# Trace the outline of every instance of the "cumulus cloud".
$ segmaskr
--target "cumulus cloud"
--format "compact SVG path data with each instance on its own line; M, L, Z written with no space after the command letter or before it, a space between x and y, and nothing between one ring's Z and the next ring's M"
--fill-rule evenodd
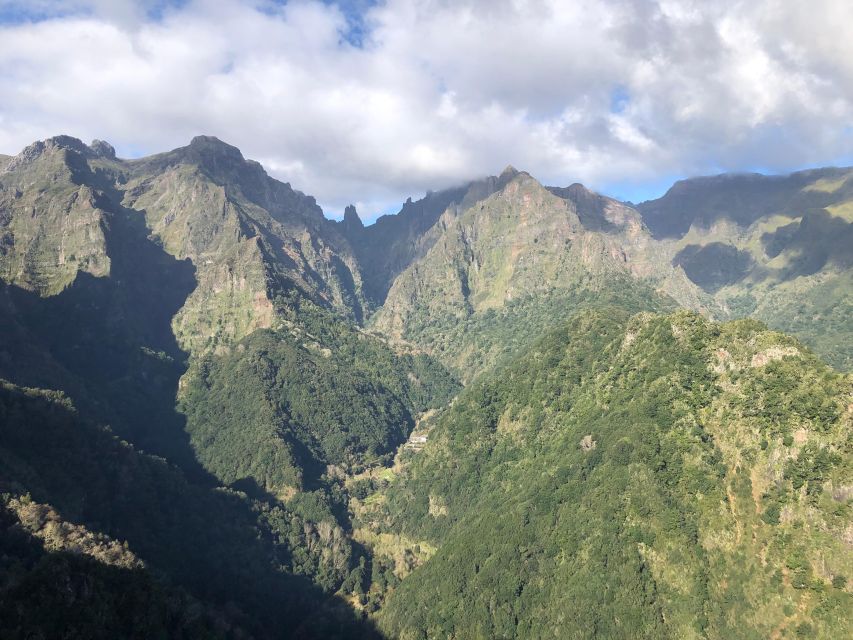
M579 182L627 196L670 176L760 167L777 172L849 158L853 127L853 4L845 0L769 0L705 2L701 0L615 0L579 2L564 0L401 0L340 2L243 0L133 1L127 0L0 1L0 152L14 153L33 140L61 133L110 140L124 155L140 155L179 146L200 132L215 135L238 146L276 176L315 196L333 214L353 200L368 219L406 197L499 171L507 162L526 169L548 184Z

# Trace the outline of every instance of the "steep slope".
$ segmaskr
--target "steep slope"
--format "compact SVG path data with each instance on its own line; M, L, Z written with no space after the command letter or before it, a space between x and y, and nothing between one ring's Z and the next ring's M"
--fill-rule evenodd
M683 311L669 317L643 314L630 318L614 309L581 314L561 330L555 331L493 379L472 384L433 424L422 452L406 454L401 472L386 490L365 500L365 524L381 536L396 535L408 548L394 571L402 575L416 567L391 593L378 616L382 627L392 637L755 638L847 638L851 632L850 545L851 452L853 380L830 370L795 341L749 320L720 325Z
M414 202L409 198L397 214L380 216L373 225L364 227L354 207L348 207L340 227L344 235L348 238L356 253L362 270L368 297L377 307L382 305L396 277L411 264L421 258L435 244L443 230L442 225L437 225L443 214L452 217L504 187L518 173L510 166L501 175L484 178L453 189L429 193L423 198Z
M135 161L119 160L106 142L87 146L74 138L58 137L29 146L0 173L0 277L0 376L21 387L61 390L71 398L84 420L109 425L119 437L178 466L171 479L209 507L203 515L192 510L187 516L226 532L233 523L249 533L216 550L199 543L194 570L200 581L208 580L218 605L226 601L224 578L203 577L217 565L214 552L226 553L247 565L227 579L286 594L290 587L265 582L268 574L307 576L297 581L315 600L284 606L248 589L234 591L234 607L253 609L261 638L284 619L326 614L320 604L339 589L346 596L361 588L360 567L370 560L355 551L346 531L348 517L340 472L391 451L406 438L421 410L446 402L457 389L451 374L427 357L393 349L354 326L365 308L357 262L347 243L311 199L270 178L232 146L201 136L185 148ZM61 486L82 486L93 492L93 515L71 520L111 536L131 527L141 557L172 577L191 572L172 545L190 541L174 530L133 529L137 521L127 511L147 509L145 493L129 492L120 518L103 502L110 470L86 462L94 477L60 479L36 498L66 515ZM59 467L74 456L31 441L25 464L15 466L5 477L31 491L27 469ZM222 484L246 493L236 512L204 497ZM258 551L264 562L244 558L258 537L273 541ZM204 537L193 523L186 523L187 536ZM308 629L324 629L321 619L312 619ZM194 595L204 586L187 578ZM263 609L281 609L279 621ZM103 531L104 521L118 528Z
M79 271L100 277L110 273L110 259L107 254L105 231L109 214L103 210L92 187L84 182L92 177L85 159L92 151L78 140L65 136L59 136L30 146L8 163L0 178L0 268L4 281L44 294L57 293L72 283Z
M198 137L187 147L136 161L119 161L108 144L98 141L89 146L66 136L33 144L13 160L0 179L0 218L5 239L0 259L5 281L0 311L7 332L1 338L0 375L27 386L63 389L73 396L86 414L113 425L122 436L157 453L192 464L180 417L173 411L177 382L191 362L215 352L225 358L236 342L263 328L286 334L293 329L312 331L302 320L326 314L320 324L341 326L330 334L356 335L348 324L360 318L364 305L357 262L347 242L325 218L314 200L267 176L259 164L244 160L238 150L214 138ZM372 416L376 428L388 430L380 439L391 448L404 438L418 408L408 403L404 418ZM377 338L361 336L366 349L396 364L387 368L404 381L412 374ZM350 351L335 352L331 360L339 369L357 366ZM196 451L206 443L193 440Z
M458 384L439 363L423 355L392 351L384 343L338 321L328 313L306 302L292 301L292 321L276 330L260 330L245 338L228 355L207 355L191 367L180 405L187 418L187 432L202 464L225 483L251 481L280 497L330 484L334 475L360 469L366 461L372 464L390 459L390 454L408 437L419 413L446 405L458 390Z
M673 186L662 198L637 205L650 229L660 240L660 251L684 269L690 279L715 298L726 311L734 316L753 315L780 329L796 334L841 371L853 368L853 334L848 319L853 311L853 169L832 168L798 172L788 176L730 175L684 180Z
M148 227L167 252L179 259L188 259L196 266L198 285L175 320L175 332L184 348L191 351L236 341L258 328L269 328L273 322L272 301L277 294L295 289L319 305L326 306L357 320L362 317L364 304L358 267L347 242L325 218L314 200L267 176L259 164L244 160L239 150L214 138L199 136L186 147L164 154L128 163L115 177L122 184L123 204L144 213Z
M462 373L466 379L518 349L587 304L623 304L635 310L673 308L673 298L700 309L704 306L703 293L684 276L682 270L658 259L654 243L634 210L611 199L602 198L577 185L564 189L546 189L527 173L511 172L500 190L455 215L449 210L436 225L442 234L429 251L396 279L383 306L372 319L373 328L423 348Z
M223 618L218 619L185 592L165 585L151 575L142 562L122 544L102 534L91 532L83 526L65 521L51 506L35 502L27 496L13 497L5 494L0 505L0 545L4 550L0 571L0 630L5 638L32 637L63 637L71 629L81 637L91 638L140 637L224 638L229 625Z
M395 277L413 261L422 255L431 244L429 231L444 211L464 197L466 189L460 188L430 194L417 201L407 200L397 214L381 216L375 223L367 227L363 225L354 207L347 207L343 221L339 222L341 231L349 240L356 252L366 283L365 287L368 297L375 306L381 306Z
M784 176L769 176L757 173L745 174L726 174L681 180L671 187L663 197L636 206L656 238L683 237L692 226L707 228L724 217L746 229L761 218L785 211L796 213L811 209L820 209L848 200L851 194L851 185L847 184L851 172L850 168L826 168L797 172Z
M161 459L146 455L81 417L63 394L22 388L0 381L0 491L3 495L3 535L19 542L4 549L0 601L14 608L0 607L3 637L25 637L24 629L52 636L50 630L66 624L81 638L89 627L105 638L123 634L135 615L141 624L127 637L151 637L143 632L186 632L189 637L277 637L281 635L326 637L314 616L328 617L328 632L339 637L372 633L349 616L338 617L327 605L327 598L358 564L354 549L342 534L330 512L314 507L312 514L297 503L290 507L251 500L244 494L188 483L181 471ZM26 611L47 615L35 619L24 615Z
M679 304L717 315L754 313L801 334L842 368L849 355L853 178L843 169L775 181L698 181L639 211L576 185L549 188L514 170L405 204L400 214L365 228L351 208L341 224L327 221L313 199L270 177L231 145L203 135L175 151L133 161L120 160L110 145L61 136L33 144L0 166L0 379L0 440L0 621L1 635L55 634L57 619L85 606L75 623L81 635L123 635L129 616L147 633L205 637L369 637L374 633L343 601L372 612L388 596L378 620L399 637L527 637L576 630L576 636L721 637L846 636L850 595L850 380L825 368L800 345L750 321L717 326L689 314L627 317L638 310L670 311ZM393 453L400 444L403 475L387 489ZM570 319L570 326L537 343L542 333ZM454 402L460 385L482 376Z
M267 176L259 164L244 160L239 150L214 138L199 136L186 147L138 161L120 161L106 143L98 141L91 147L64 135L31 145L11 161L0 178L0 227L2 231L0 266L6 282L49 296L71 285L79 271L103 278L110 273L109 233L114 217L132 217L170 256L193 263L197 285L175 321L175 331L185 349L196 350L239 339L256 328L270 326L273 314L271 301L276 294L294 288L313 301L357 319L363 314L359 272L349 245L312 199Z
M193 264L170 256L149 237L143 216L118 204L114 193L104 182L102 172L92 169L89 163L114 162L109 156L103 158L75 139L60 137L32 145L16 157L0 178L0 234L5 238L0 260L3 275L0 292L0 376L24 386L65 390L87 416L113 426L119 434L148 450L191 465L192 457L185 445L179 417L174 414L174 393L186 359L169 326L195 285Z

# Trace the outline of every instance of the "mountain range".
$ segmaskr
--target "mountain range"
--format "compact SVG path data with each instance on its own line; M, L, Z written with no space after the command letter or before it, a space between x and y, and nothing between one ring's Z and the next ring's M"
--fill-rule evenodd
M174 151L132 160L119 159L109 143L57 136L0 159L0 614L2 637L81 637L720 638L845 637L851 628L853 434L853 169L815 169L785 176L727 175L679 181L660 199L634 205L592 192L581 184L551 187L510 166L500 174L432 193L365 227L353 206L333 222L315 202L217 138L202 135Z

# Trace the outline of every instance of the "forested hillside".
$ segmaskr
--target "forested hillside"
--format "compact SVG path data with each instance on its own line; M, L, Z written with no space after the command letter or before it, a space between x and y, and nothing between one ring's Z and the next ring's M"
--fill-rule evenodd
M259 330L238 343L228 356L208 355L193 364L181 402L191 442L202 464L225 483L251 479L266 490L285 495L317 486L330 464L342 472L389 461L397 447L406 440L419 413L445 406L460 388L452 376L432 358L403 352L398 354L375 337L347 325L310 303L293 301L288 307L293 320L278 330Z
M853 630L849 613L853 600L846 582L853 568L849 545L853 380L830 370L795 341L749 320L717 325L690 313L632 316L614 309L583 314L542 340L494 379L474 384L434 423L424 450L406 460L400 472L379 496L369 498L365 519L374 530L400 534L419 549L438 549L391 592L378 618L391 637L766 638L783 637L846 638Z
M4 638L55 637L71 628L73 637L268 637L281 628L294 637L345 637L369 632L342 607L335 607L328 597L358 565L357 551L336 530L333 514L309 501L289 507L266 500L253 500L241 492L189 483L181 471L163 459L139 453L132 446L80 417L69 401L59 393L23 389L3 382L0 390L0 483L2 491L4 555L0 593L0 629Z
M93 536L125 541L137 565L154 568L151 580L134 563L128 590L138 578L139 602L127 600L145 618L161 599L173 608L161 623L173 636L188 617L227 636L316 635L373 633L333 593L359 590L368 557L349 539L347 505L341 473L382 460L407 438L420 411L446 404L458 388L454 377L428 356L390 347L355 324L365 310L358 269L349 246L311 199L270 178L235 149L213 138L197 138L187 148L133 162L116 159L109 145L59 137L29 146L0 175L0 265L4 279L0 296L0 376L8 381L10 409L2 418L4 454L0 475L11 487L6 504L34 503ZM32 569L21 589L46 590L64 613L45 619L45 626L61 620L75 605L50 592L49 570L39 573L38 541L21 546L19 560ZM92 586L125 580L125 574L90 567L103 557L57 568ZM7 595L23 611L5 627L25 637L30 632L50 635L52 627L24 624L32 615L19 589ZM104 587L95 587L88 603L116 625L127 624ZM25 525L10 520L13 539L28 539ZM97 625L93 619L79 622L82 635ZM116 465L114 447L133 463ZM212 619L190 612L208 604ZM172 583L182 596L172 602ZM130 472L141 464L144 478Z

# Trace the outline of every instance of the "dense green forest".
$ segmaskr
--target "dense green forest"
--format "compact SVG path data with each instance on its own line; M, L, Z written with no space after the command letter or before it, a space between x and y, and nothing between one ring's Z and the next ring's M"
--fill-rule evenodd
M308 499L289 506L250 498L243 492L189 484L179 469L160 458L142 454L106 430L82 419L62 394L24 389L3 382L0 388L0 479L4 503L4 537L21 549L17 553L6 547L0 603L3 637L51 637L51 630L68 623L78 637L121 637L137 618L151 627L133 627L137 637L172 636L185 627L190 637L206 637L211 628L223 637L240 637L241 629L251 635L269 636L271 629L284 628L307 637L324 637L327 632L345 637L369 632L344 609L334 606L329 597L359 565L358 552L342 535L326 505ZM56 512L56 522L72 524L66 528L28 516L25 507L31 503ZM86 544L93 535L116 541L121 552L115 553L115 544ZM67 593L60 590L65 583L81 585ZM36 616L40 610L52 612L46 617ZM10 505L17 504L17 516L12 515ZM328 622L324 628L312 616ZM80 624L68 622L79 614Z
M438 549L390 592L378 620L391 637L767 638L789 629L799 637L846 637L853 629L848 613L853 603L845 583L853 567L843 536L850 518L846 490L853 476L850 455L851 379L833 372L795 342L748 320L718 326L690 313L633 316L615 309L581 314L564 328L552 333L494 378L471 385L433 425L428 443L379 494L366 497L364 527L396 533L411 542L413 557L425 548Z
M593 276L581 277L569 288L555 287L543 293L521 296L508 302L504 308L492 309L463 318L433 315L428 309L419 309L408 321L406 338L422 346L437 358L454 366L464 380L469 381L483 373L505 364L514 356L523 351L550 329L584 309L613 306L631 311L672 311L678 306L672 299L655 291L649 284L634 281L624 274L614 273L607 278L605 286Z
M202 464L225 483L248 479L275 493L315 488L330 464L344 472L363 467L365 463L387 463L412 430L415 418L422 412L444 406L458 390L458 384L440 364L423 354L397 353L379 339L345 323L307 301L292 298L280 303L285 323L280 330L259 330L241 341L226 355L207 355L192 366L180 407L187 417L187 432Z

